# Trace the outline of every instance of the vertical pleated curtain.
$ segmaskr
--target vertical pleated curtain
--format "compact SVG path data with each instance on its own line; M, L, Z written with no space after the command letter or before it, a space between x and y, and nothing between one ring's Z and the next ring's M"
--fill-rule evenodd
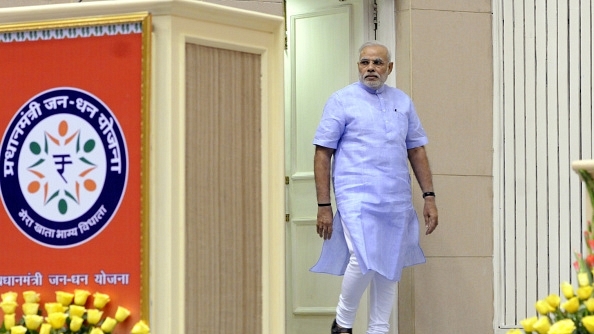
M582 189L578 176L571 169L571 161L593 158L592 73L594 3L589 0L530 0L516 1L500 0L494 2L496 38L495 59L497 72L500 107L494 109L499 139L496 143L497 174L495 187L499 201L499 221L495 222L497 231L496 250L496 292L496 318L500 328L516 327L522 319L536 315L534 303L552 293L560 293L560 282L567 281L576 284L572 264L575 259L574 251L583 251L582 231L585 226Z
M192 44L186 44L186 72L185 173L186 180L185 263L186 267L185 284L186 297L185 302L186 333L262 333L262 235L261 114L261 55Z

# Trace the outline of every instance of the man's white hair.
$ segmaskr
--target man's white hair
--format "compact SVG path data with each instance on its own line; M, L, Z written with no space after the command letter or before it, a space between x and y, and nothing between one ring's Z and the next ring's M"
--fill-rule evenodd
M370 40L372 41L368 41L361 45L361 46L359 49L359 54L367 47L374 46L378 46L382 47L386 50L387 54L387 61L390 62L391 62L391 55L390 51L387 46L382 43L375 40Z

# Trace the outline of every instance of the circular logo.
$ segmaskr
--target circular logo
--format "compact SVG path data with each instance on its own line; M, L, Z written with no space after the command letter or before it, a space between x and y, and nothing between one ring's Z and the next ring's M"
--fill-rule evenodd
M128 170L127 149L125 139L115 116L103 102L88 92L74 88L62 87L45 91L29 100L14 116L3 137L0 153L3 168L0 178L0 190L5 208L13 222L22 233L35 242L49 247L60 248L72 247L86 242L94 237L107 226L118 209L126 187Z

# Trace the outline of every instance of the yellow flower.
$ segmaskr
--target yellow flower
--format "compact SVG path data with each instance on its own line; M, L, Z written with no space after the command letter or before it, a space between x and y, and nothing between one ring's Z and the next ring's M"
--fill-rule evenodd
M131 334L149 334L150 332L150 330L148 326L144 321L140 320L140 321L136 323L133 327L131 331Z
M94 301L94 307L98 309L102 309L110 300L110 299L109 295L97 292L94 295L93 293Z
M558 321L551 326L548 332L548 334L572 334L576 327L572 319L564 319L559 321Z
M540 334L547 334L551 325L549 320L548 317L541 317L534 323L533 327L536 332Z
M5 314L11 314L15 313L17 305L18 304L14 301L10 300L11 301L4 301L0 302L0 306Z
M98 327L96 327L92 329L90 333L91 334L104 334L104 332Z
M115 319L119 322L122 322L126 320L130 314L130 311L127 309L123 307L119 306L117 310L115 315Z
M74 304L83 306L84 305L86 304L87 299L90 294L90 292L86 290L76 289L74 291Z
M67 317L68 316L64 313L59 312L55 312L50 314L46 318L47 322L55 329L59 329L63 327L66 321Z
M582 318L582 323L586 329L589 333L594 333L594 317L593 315L589 315Z
M10 291L12 292L7 292L0 295L1 298L3 302L7 302L11 301L16 302L17 296L17 294L18 293Z
M86 310L84 306L76 305L70 305L69 308L69 312L68 312L71 317L75 317L74 316L82 318Z
M101 329L105 332L111 333L117 323L117 322L114 318L108 317L104 320L104 321L101 326Z
M83 318L76 316L72 316L74 317L71 317L70 325L69 327L71 331L75 332L79 331L81 327L83 322Z
M50 334L51 330L51 325L47 323L43 323L45 324L42 324L40 330L39 329L39 334Z
M578 296L580 300L585 300L591 297L592 293L594 289L591 285L587 285L589 286L582 286L578 288L577 293Z
M34 291L28 290L30 291L25 291L22 293L25 303L39 303L40 299L40 294Z
M574 292L573 287L570 283L566 282L562 282L561 284L561 288L562 292L566 299L568 299L568 300L574 296Z
M13 314L5 314L4 317L4 325L7 330L9 330L14 326L16 325L16 316L13 312Z
M555 294L551 294L545 298L546 302L555 309L556 309L559 307L560 303L561 300L559 296Z
M101 319L103 312L99 310L95 309L91 309L87 310L87 320L89 324L94 325L98 323Z
M34 315L38 314L39 306L39 304L37 303L24 303L22 306L22 308L24 315Z
M53 313L63 313L68 309L60 303L56 302L52 302L50 303L45 303L44 307L45 307L47 313L50 315Z
M589 274L586 272L582 272L578 273L578 283L580 287L586 286L591 284L590 283Z
M525 332L533 332L534 330L533 326L534 324L538 319L535 315L534 317L527 318L519 322L522 325Z
M24 318L26 327L31 330L36 330L40 327L43 322L43 317L39 315L25 315Z
M567 301L568 302L563 303L562 307L568 312L573 314L577 312L579 308L579 299L576 297L572 297L572 298Z
M589 312L594 312L594 298L590 297L592 298L590 298L584 302L585 305Z
M518 329L512 329L507 332L505 333L508 334L522 334L522 332Z
M555 309L548 303L544 300L540 300L536 302L535 307L538 313L542 315L546 315L550 312L553 312Z
M57 291L56 294L56 301L64 306L67 306L71 304L73 300L74 296L72 293L69 293L61 291Z
M10 333L13 334L25 334L27 332L27 328L24 327L24 326L18 325L20 326L15 326L11 328Z

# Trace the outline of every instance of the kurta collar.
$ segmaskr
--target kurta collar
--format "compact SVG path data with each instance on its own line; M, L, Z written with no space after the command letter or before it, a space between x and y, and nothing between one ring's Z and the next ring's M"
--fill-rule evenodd
M385 84L381 84L383 85L378 89L377 90L369 87L359 81L358 83L361 88L362 88L366 91L371 94L380 94L384 92L386 88L385 89L386 85Z

